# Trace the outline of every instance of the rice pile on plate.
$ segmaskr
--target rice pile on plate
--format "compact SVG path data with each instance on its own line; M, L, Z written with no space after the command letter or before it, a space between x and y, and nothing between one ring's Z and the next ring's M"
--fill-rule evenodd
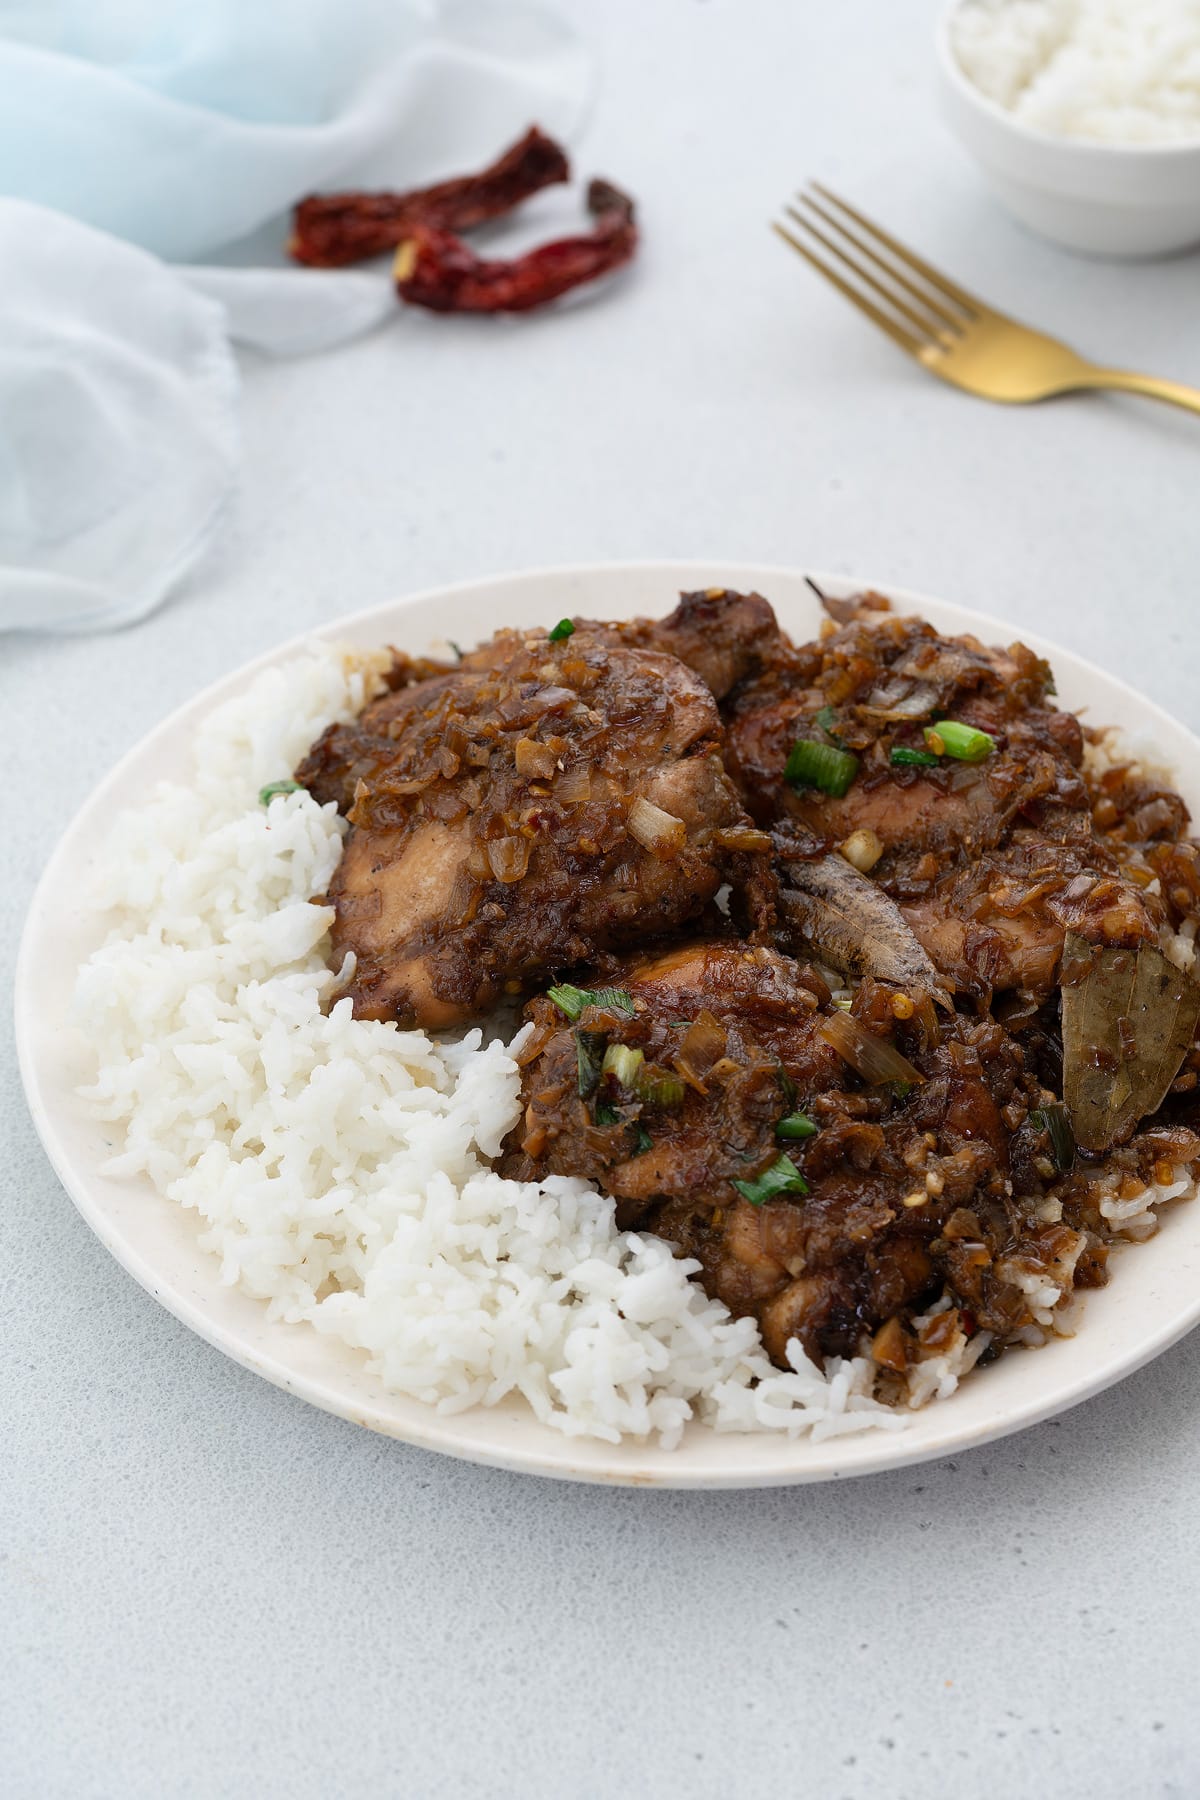
M720 1431L777 1430L819 1438L872 1428L903 1429L905 1415L872 1399L874 1365L863 1358L814 1366L793 1342L790 1373L766 1359L755 1324L709 1298L659 1238L616 1229L613 1203L582 1181L554 1177L539 1185L502 1180L488 1165L519 1116L519 1073L508 1046L475 1030L453 1041L352 1017L349 999L328 1004L338 981L324 961L332 912L309 899L324 892L339 858L345 822L300 790L259 803L263 786L287 777L324 725L360 711L387 659L323 646L268 672L210 716L198 734L192 783L166 785L115 825L95 900L113 916L107 939L79 972L76 1015L97 1057L97 1078L84 1092L95 1118L124 1126L124 1148L106 1165L108 1174L148 1178L161 1193L198 1216L200 1245L220 1259L220 1278L267 1302L271 1317L309 1324L363 1351L388 1387L450 1412L522 1394L540 1421L570 1435L656 1437L669 1448L693 1417ZM946 1350L917 1362L909 1377L910 1405L949 1395L989 1340L958 1334ZM1048 1329L1070 1330L1070 1312L1053 1286L1037 1297ZM1174 1195L1148 1188L1127 1233L1153 1228L1153 1206Z

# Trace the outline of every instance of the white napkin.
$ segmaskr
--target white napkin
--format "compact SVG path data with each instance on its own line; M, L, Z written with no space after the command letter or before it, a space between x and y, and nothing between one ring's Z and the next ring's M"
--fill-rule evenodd
M588 63L570 29L552 14L520 0L52 0L0 0L0 196L0 242L0 626L70 630L128 621L149 611L204 549L236 474L236 374L227 336L282 355L319 349L399 315L387 270L318 271L287 266L283 250L290 206L307 192L362 186L411 186L486 163L533 122L560 136L576 125L589 93Z
M147 253L42 207L0 199L0 544L0 627L72 630L130 622L149 611L204 547L235 479L238 464L237 373L221 307L191 290L178 275Z

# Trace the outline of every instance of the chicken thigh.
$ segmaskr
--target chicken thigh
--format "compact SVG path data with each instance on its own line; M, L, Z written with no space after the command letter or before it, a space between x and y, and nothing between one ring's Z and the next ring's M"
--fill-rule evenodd
M356 958L349 986L357 1015L445 1027L479 1016L503 994L616 947L673 931L702 912L740 861L768 863L769 840L753 828L721 764L722 728L713 696L700 680L671 655L579 629L555 642L543 631L502 633L454 668L428 672L374 701L355 722L327 729L296 774L320 801L335 800L352 826L327 898L336 911L332 954Z

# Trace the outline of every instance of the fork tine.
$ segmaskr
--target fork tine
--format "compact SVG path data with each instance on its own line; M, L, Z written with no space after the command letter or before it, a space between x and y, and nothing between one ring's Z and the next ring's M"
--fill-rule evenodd
M922 344L880 310L867 297L811 252L792 232L776 221L772 221L772 229L817 271L821 274L851 302L911 356L918 357Z
M886 286L794 207L788 206L785 211L789 217L843 264L852 270L859 280L884 300L892 309L908 321L925 340L937 339L939 329L928 316L921 316L910 307L890 288ZM903 278L896 277L897 283Z
M961 334L967 322L961 312L951 312L934 299L927 289L920 288L874 250L869 243L864 242L832 213L805 191L798 195L801 204L809 209L850 243L859 254L867 258L880 269L895 283L951 331ZM817 235L810 222L809 227Z
M949 299L971 316L982 316L990 310L985 303L958 286L908 249L865 216L833 193L822 184L814 181L810 185L824 199L844 213L870 234L909 269L919 275L944 297Z

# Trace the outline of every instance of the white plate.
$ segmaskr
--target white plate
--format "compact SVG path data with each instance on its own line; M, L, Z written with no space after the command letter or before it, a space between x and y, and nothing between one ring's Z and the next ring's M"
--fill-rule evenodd
M363 1369L360 1354L304 1327L268 1322L263 1304L219 1284L217 1260L197 1248L195 1218L157 1195L145 1179L115 1181L99 1172L108 1151L103 1128L86 1118L74 1090L90 1074L85 1046L67 1022L75 969L97 943L97 922L78 902L115 812L141 801L155 780L187 777L194 728L208 710L303 644L295 640L210 688L168 719L126 757L91 796L61 841L38 887L24 934L16 983L16 1024L23 1078L33 1118L52 1163L85 1220L122 1265L175 1316L242 1365L324 1409L404 1441L487 1464L573 1480L671 1487L739 1487L844 1478L959 1452L1052 1416L1103 1389L1162 1352L1200 1321L1200 1205L1167 1209L1159 1236L1113 1257L1111 1285L1089 1296L1079 1334L1036 1351L1015 1351L970 1378L955 1395L913 1416L906 1430L810 1443L776 1435L720 1435L693 1425L676 1451L568 1438L537 1423L521 1403L447 1416L387 1390ZM652 563L537 571L427 593L332 623L324 636L368 647L390 642L417 653L446 638L472 643L502 624L533 625L576 613L603 618L668 612L679 590L715 585L759 589L773 601L785 627L802 638L815 634L821 613L800 572L749 565ZM1200 814L1200 742L1159 708L1074 655L1027 635L1026 642L1052 660L1063 705L1088 708L1092 720L1151 731L1195 814ZM988 642L1007 643L1016 634L1001 622L877 582L903 610L919 611L944 632L972 631ZM869 585L817 574L824 590L842 595Z

